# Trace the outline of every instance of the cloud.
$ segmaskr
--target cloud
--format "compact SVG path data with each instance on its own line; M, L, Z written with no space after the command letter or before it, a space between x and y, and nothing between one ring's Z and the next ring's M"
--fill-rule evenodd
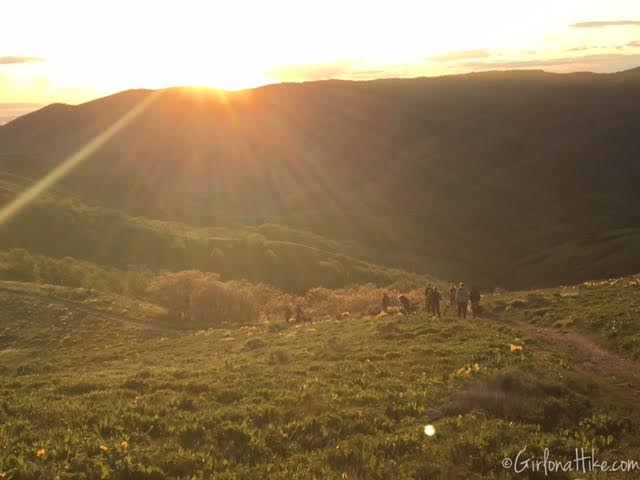
M267 75L274 80L285 82L298 82L334 79L351 80L355 81L363 80L414 77L424 74L416 70L416 65L401 64L383 64L371 63L363 59L343 59L330 62L315 64L295 64L278 66L267 71Z
M591 50L600 48L602 47L596 46L590 46L585 45L581 46L575 47L568 49L567 50L567 51L572 52L577 52Z
M393 68L386 69L374 69L351 71L346 74L341 76L341 78L352 80L366 80L373 79L394 78L402 75L403 71L399 71Z
M585 44L571 48L566 49L567 52L581 52L601 50L624 50L628 48L633 48L640 47L640 41L631 41L624 44L614 45L587 45Z
M285 65L272 68L266 73L270 76L281 81L303 81L320 80L341 77L351 74L354 67L361 63L357 60L337 60L337 61L315 64L299 64Z
M0 59L0 65L13 64L17 64L34 63L47 61L43 58L38 57L16 56L2 56Z
M581 69L592 71L601 72L622 70L635 67L640 63L640 55L634 54L593 54L581 56L543 59L520 60L497 62L467 62L462 66L472 69L507 69L530 68L556 67L555 70L559 67L573 67L574 71L577 65Z
M475 62L466 62L463 67L474 68L502 69L504 68L523 68L562 65L569 63L577 63L578 61L577 57L575 58L541 59L505 61L491 62L485 62L481 61Z
M568 26L574 28L598 28L616 26L635 26L640 27L640 21L632 20L622 20L618 21L595 21L583 22L575 23Z
M490 56L492 54L488 51L483 49L474 49L476 50L456 51L450 52L440 55L427 58L430 60L438 62L445 62L463 60L473 58L485 58Z

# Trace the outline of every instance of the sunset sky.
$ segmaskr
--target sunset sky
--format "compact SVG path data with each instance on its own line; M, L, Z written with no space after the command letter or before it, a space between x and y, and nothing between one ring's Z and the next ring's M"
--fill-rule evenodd
M193 0L163 1L22 0L3 3L0 14L0 103L27 102L42 104L57 101L76 103L128 88L197 85L236 89L283 81L299 81L330 78L365 79L394 76L427 76L482 70L518 68L540 68L558 72L586 70L608 72L640 66L640 0L499 0L395 1L297 0L252 1L243 0L197 1Z

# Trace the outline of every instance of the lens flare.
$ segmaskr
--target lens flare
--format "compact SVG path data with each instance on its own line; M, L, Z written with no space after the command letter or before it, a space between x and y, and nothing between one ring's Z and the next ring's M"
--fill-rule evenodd
M86 160L97 150L145 110L155 99L160 91L158 90L148 96L115 122L87 143L75 153L58 165L44 177L25 191L19 194L16 198L0 209L0 227L23 208L45 192L73 170L77 166Z

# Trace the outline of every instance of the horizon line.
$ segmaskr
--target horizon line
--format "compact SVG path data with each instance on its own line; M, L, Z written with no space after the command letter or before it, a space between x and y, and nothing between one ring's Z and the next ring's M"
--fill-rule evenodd
M145 87L133 87L94 97L78 103L72 103L56 101L40 102L21 101L17 102L0 102L0 112L5 108L9 108L21 106L28 107L38 107L43 108L56 104L61 105L76 106L128 92L143 91L152 92L176 89L197 89L218 92L222 94L230 94L254 91L263 88L282 85L296 85L325 82L343 82L360 83L391 80L407 80L430 79L499 73L521 72L526 73L541 73L559 76L582 74L587 74L601 76L613 75L636 70L640 70L640 65L635 67L609 72L596 72L588 70L578 70L566 72L556 72L534 67L494 69L482 70L471 70L467 72L435 75L401 76L394 75L363 79L354 79L335 77L317 79L278 81L256 85L251 87L232 89L218 87L211 85L173 85L155 88ZM23 116L19 115L13 119ZM4 126L0 122L0 127Z

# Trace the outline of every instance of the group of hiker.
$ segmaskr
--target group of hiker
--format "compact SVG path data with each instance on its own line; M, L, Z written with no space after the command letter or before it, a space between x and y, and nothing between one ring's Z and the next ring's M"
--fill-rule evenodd
M475 318L480 314L480 302L481 296L479 291L475 286L468 290L463 282L460 282L458 286L452 283L447 292L450 307L457 313L458 318L466 318L470 306L472 316ZM438 287L429 284L425 287L424 298L425 311L434 317L440 319L441 315L440 304L443 298L441 293ZM410 314L418 311L418 306L412 303L406 295L400 293L398 300L400 307L400 311L404 314ZM391 306L391 300L388 294L384 292L382 300L382 308L385 313Z
M447 296L450 308L457 313L458 318L466 318L470 306L471 313L474 319L480 314L480 302L481 296L479 290L472 286L469 291L461 281L457 286L452 283L447 292ZM441 308L441 303L443 296L438 287L427 284L424 291L424 308L427 313L438 319L442 319ZM294 312L288 304L283 308L284 320L288 323L292 322L301 323L311 320L304 315L302 304L297 304ZM414 304L404 293L397 296L400 312L407 315L417 312L420 306ZM382 308L383 312L387 312L392 306L392 301L389 295L385 292L382 299Z
M479 291L474 285L468 291L462 281L457 288L455 284L451 284L448 292L450 305L456 309L458 318L466 318L467 312L470 304L470 307L473 318L476 318L480 312L480 302L481 296Z

